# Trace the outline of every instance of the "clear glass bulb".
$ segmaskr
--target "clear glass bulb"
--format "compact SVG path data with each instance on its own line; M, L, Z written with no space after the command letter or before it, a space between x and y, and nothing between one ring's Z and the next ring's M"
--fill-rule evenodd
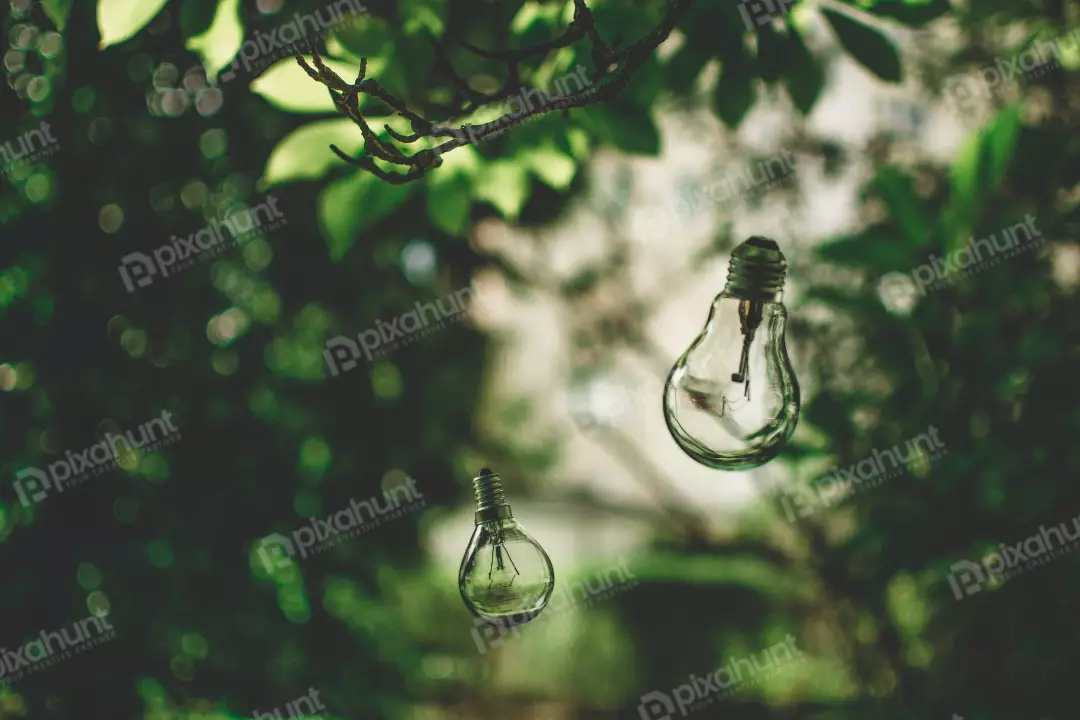
M787 264L774 241L754 236L734 250L726 288L715 298L704 330L671 369L664 391L664 408L667 427L678 444L690 457L714 469L743 470L757 467L773 459L795 430L800 407L799 388L787 354L784 335L787 314L782 302L782 286Z
M476 525L459 569L459 589L466 605L474 615L495 623L519 625L536 617L548 603L554 588L554 570L548 555L530 534L513 518L510 508L506 503L500 479L485 467L473 481L477 504Z

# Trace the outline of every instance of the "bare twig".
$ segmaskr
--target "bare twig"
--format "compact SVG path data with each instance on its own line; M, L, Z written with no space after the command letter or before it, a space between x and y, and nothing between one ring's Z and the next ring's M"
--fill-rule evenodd
M587 39L592 45L591 58L595 67L591 85L578 91L553 98L550 102L526 107L479 125L464 125L458 129L439 126L410 110L405 103L384 89L375 79L366 77L367 59L362 59L360 72L355 82L348 84L323 62L314 43L308 42L314 69L297 49L294 53L298 63L310 77L326 86L338 111L356 123L364 138L364 154L354 159L332 145L331 150L348 163L360 167L393 184L403 184L420 178L442 162L442 155L459 147L477 144L540 115L611 102L626 88L634 74L669 35L695 0L671 0L662 22L641 40L623 49L604 43L585 0L574 0L574 18L560 36L552 41L523 48L496 52L464 44L467 50L482 58L507 63L508 77L504 87L493 93L482 93L471 88L465 80L456 74L442 45L433 39L439 68L450 80L459 101L458 114L466 114L515 96L525 88L520 81L522 63ZM382 102L410 124L412 133L405 135L384 124L384 129L392 140L405 146L424 138L450 138L436 147L407 154L391 142L380 138L369 126L359 106L359 95L368 95ZM391 168L380 167L375 160L389 164Z

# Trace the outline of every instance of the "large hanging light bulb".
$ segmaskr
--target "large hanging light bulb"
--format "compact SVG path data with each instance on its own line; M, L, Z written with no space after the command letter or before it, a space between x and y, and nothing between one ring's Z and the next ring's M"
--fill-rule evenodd
M800 408L799 387L787 354L784 335L787 313L782 301L787 262L775 241L755 235L732 250L726 286L713 302L704 330L672 368L664 390L664 414L671 436L691 458L714 469L743 470L757 467L773 459L795 430Z
M475 526L459 570L459 589L466 605L473 614L490 622L506 625L519 625L536 617L548 603L554 588L554 571L548 555L514 518L506 501L499 477L484 467L473 481L476 501Z

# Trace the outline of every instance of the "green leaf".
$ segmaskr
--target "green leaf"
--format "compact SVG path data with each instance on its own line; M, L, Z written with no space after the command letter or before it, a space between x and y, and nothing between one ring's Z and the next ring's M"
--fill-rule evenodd
M293 58L286 58L277 62L251 83L250 90L280 109L295 113L337 113L336 109L326 87L309 77ZM324 63L347 83L355 82L360 66L324 58ZM381 61L369 61L368 74L375 77L382 68ZM371 103L369 96L361 95L361 108ZM310 66L312 58L306 57Z
M769 83L776 82L781 75L787 38L777 33L771 24L758 27L756 67L757 72L763 80Z
M830 9L823 9L822 12L836 34L840 43L854 59L881 79L888 82L900 82L902 78L901 64L898 53L892 42L876 29L867 26L847 16Z
M951 181L954 194L967 204L974 205L988 191L1002 179L1012 159L1018 138L1021 120L1019 106L1014 104L1001 112L978 132L963 144L951 168Z
M825 73L818 60L807 48L800 34L793 26L788 25L788 37L783 49L783 60L785 83L789 94L797 109L804 115L810 112L823 90L825 82Z
M429 34L434 37L441 37L445 30L446 18L446 5L445 0L400 0L400 16L403 20L403 29L406 35Z
M1021 127L1021 112L1019 103L1010 106L1001 111L985 130L985 140L988 169L988 180L991 185L996 185L1004 176L1013 159Z
M328 246L330 257L335 262L339 262L354 244L361 233L402 206L415 190L415 183L395 185L383 181L367 171L358 171L329 183L321 192L317 200L319 225Z
M629 103L619 102L615 105L609 104L592 105L584 109L583 122L591 131L605 143L627 152L650 155L658 155L660 150L660 134L648 107Z
M56 27L58 31L63 32L66 26L68 17L74 0L41 0L41 5L43 10Z
M950 169L951 195L948 206L943 214L947 251L959 249L970 230L978 209L1005 175L1013 159L1021 127L1020 106L1014 103L1003 110L974 135L964 142Z
M926 0L921 2L910 0L878 0L871 8L863 8L875 15L892 19L910 27L921 27L949 12L950 6L948 0Z
M267 188L283 183L320 178L333 167L346 164L328 148L333 144L350 156L358 155L364 145L360 129L347 117L312 122L299 127L280 141L271 153L260 181L262 187ZM386 118L372 118L368 119L374 127L381 127Z
M691 38L677 51L673 54L666 67L667 82L670 88L676 93L686 93L692 90L697 79L715 51L709 42L698 42Z
M873 186L888 208L891 219L898 223L906 236L909 246L918 248L928 243L931 238L929 227L923 212L922 202L914 188L914 179L895 166L887 165L879 170Z
M756 94L753 82L754 78L751 60L743 51L732 55L724 61L714 95L714 105L719 118L730 128L737 128L754 103Z
M897 242L890 235L868 232L858 235L844 236L820 244L814 250L814 254L820 258L836 265L859 268L879 274L910 266L913 260L911 251L906 245Z
M100 38L99 49L103 49L131 38L156 17L166 4L168 0L98 0L97 9L97 21Z
M553 146L542 146L528 148L521 151L515 156L516 161L529 169L536 177L549 186L557 190L564 190L569 187L577 171L577 163L570 157Z
M521 163L502 160L496 160L488 164L477 177L474 188L474 197L479 200L488 201L497 208L505 219L516 220L529 195L529 178L526 170Z
M243 42L243 27L240 15L240 0L220 0L210 25L201 35L190 37L185 41L185 48L199 55L208 78L216 78L219 72L229 64L241 49ZM184 5L186 10L190 5Z
M428 213L432 223L448 234L457 237L463 237L468 231L472 204L471 193L471 184L466 176L455 175L441 182L435 181L437 176L432 176L428 188Z
M205 34L211 26L220 3L219 0L179 0L176 12L182 36L187 39Z

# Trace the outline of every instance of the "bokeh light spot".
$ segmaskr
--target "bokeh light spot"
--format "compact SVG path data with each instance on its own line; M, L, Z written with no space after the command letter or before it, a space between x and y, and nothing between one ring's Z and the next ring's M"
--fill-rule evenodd
M111 234L117 232L123 224L124 216L122 209L116 203L103 206L99 214L99 226L103 232Z

